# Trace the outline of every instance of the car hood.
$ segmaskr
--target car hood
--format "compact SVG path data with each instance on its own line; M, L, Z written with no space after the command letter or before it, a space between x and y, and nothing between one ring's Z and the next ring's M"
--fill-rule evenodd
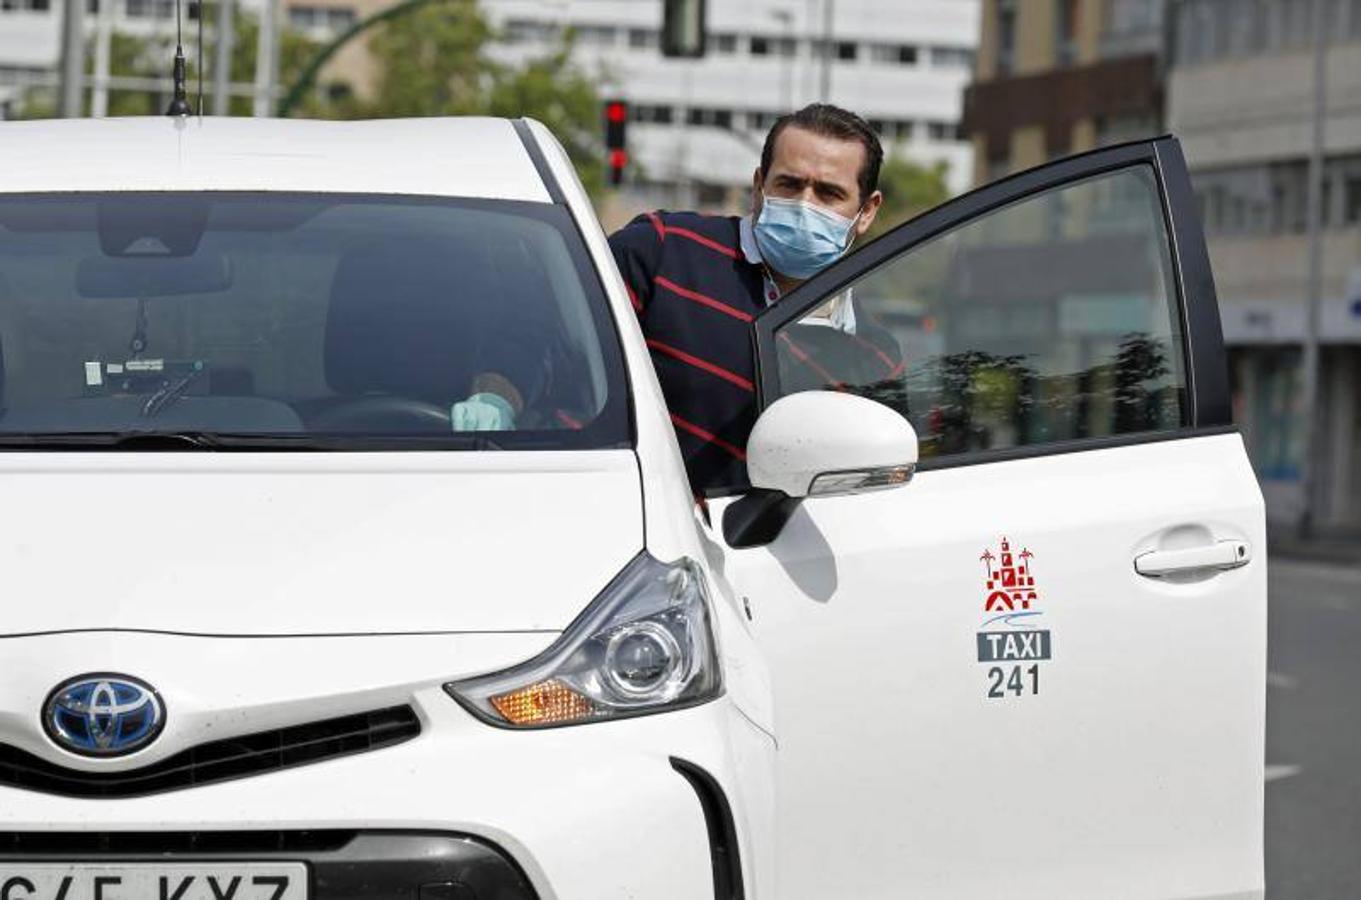
M564 452L236 453L0 453L0 635L112 629L215 635L391 634L449 632L560 631L643 546L641 490L636 458L629 450Z

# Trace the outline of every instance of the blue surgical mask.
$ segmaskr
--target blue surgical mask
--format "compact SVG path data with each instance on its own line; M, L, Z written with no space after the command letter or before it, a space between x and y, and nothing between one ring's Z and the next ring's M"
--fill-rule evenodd
M762 209L754 225L754 232L763 258L768 265L784 276L799 280L810 278L844 255L851 243L851 233L859 216L848 218L811 202L763 195Z

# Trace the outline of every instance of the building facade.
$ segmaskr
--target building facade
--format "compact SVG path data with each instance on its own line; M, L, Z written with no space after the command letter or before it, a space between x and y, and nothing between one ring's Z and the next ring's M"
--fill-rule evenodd
M31 89L56 90L60 65L64 0L0 0L0 120L18 115ZM176 30L175 0L86 0L83 25L88 67L93 63L101 27L107 27L109 32L151 40L167 51L164 60L164 76L154 85L138 84L135 90L160 90L167 105L172 91L170 51L174 45ZM197 0L182 0L183 36L186 55L195 57L197 46ZM205 22L206 68L211 68L214 36L211 22ZM258 15L264 0L234 0L239 7ZM101 19L100 2L105 4L105 18Z
M1163 44L1164 0L984 0L974 83L966 91L964 128L974 149L974 183L981 184L1071 153L1154 134L1161 128L1163 98L1160 57Z
M745 204L763 137L778 115L823 98L859 112L882 136L888 153L926 164L945 163L947 185L958 193L972 180L971 147L959 134L962 92L970 77L978 28L976 0L709 0L708 56L698 60L666 59L660 53L661 0L599 0L553 3L542 0L483 0L483 7L506 41L505 53L512 58L547 53L567 27L575 31L576 61L597 80L602 95L627 99L631 105L630 152L637 169L622 204L736 209Z
M1319 396L1322 430L1316 463L1314 511L1319 526L1345 532L1361 531L1361 101L1361 0L1180 0L1172 6L1167 102L1168 127L1181 138L1190 163L1215 273L1239 421L1267 498L1269 517L1282 524L1293 522L1302 511L1301 473L1306 451L1301 362L1309 290L1308 177L1314 102L1313 3L1325 3L1326 58L1322 204L1321 361Z

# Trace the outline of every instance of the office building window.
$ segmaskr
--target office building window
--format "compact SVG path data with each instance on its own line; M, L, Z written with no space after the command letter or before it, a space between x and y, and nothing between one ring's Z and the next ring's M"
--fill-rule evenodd
M1253 165L1195 172L1193 180L1204 227L1211 234L1264 234L1304 233L1308 227L1308 163L1303 158L1260 165ZM1352 227L1361 223L1361 153L1325 160L1321 208L1322 220L1325 228Z
M659 47L660 41L659 31L655 29L642 29L634 28L628 30L628 46L633 49L655 49Z
M301 30L325 30L339 32L352 27L357 20L355 10L345 7L324 7L295 5L288 8L288 22L293 28Z
M580 46L601 47L610 47L616 43L617 29L613 27L588 24L579 24L571 27L571 32L575 40Z
M1079 0L1055 0L1057 6L1055 18L1056 33L1055 35L1056 61L1059 67L1073 66L1078 60L1078 39L1080 26L1079 15Z
M672 124L674 120L674 109L668 105L633 104L631 108L631 117L635 122L649 124Z
M1270 53L1297 53L1308 50L1312 43L1315 0L1184 0L1179 6L1176 21L1176 56L1178 64L1189 65L1222 59ZM1361 38L1361 0L1316 0L1326 4L1324 24L1328 41L1335 43Z
M1017 12L1015 0L997 0L997 34L998 42L997 65L997 74L1002 77L1014 71L1015 61L1016 25Z
M1361 225L1361 173L1346 179L1344 183L1342 221L1343 225Z
M836 52L836 58L841 61L855 61L858 56L858 45L853 42L846 42L837 42L835 46Z
M930 121L926 123L928 139L935 141L958 141L962 139L958 123L938 121Z
M796 55L797 44L794 38L753 35L750 39L750 53L754 56L767 56L792 57Z
M728 129L732 128L733 120L733 110L710 108L691 107L686 111L686 124L694 126L708 126Z
M733 33L715 33L710 36L711 44L715 52L722 55L735 55L738 51L738 36Z
M174 0L126 0L124 11L127 18L154 18L167 19L174 16Z
M559 26L555 23L532 20L511 19L506 21L504 28L504 36L506 41L512 43L529 43L552 42L557 40L559 35Z
M945 68L971 69L974 59L974 51L965 47L936 46L930 48L930 62L933 67Z
M868 44L869 59L872 63L888 65L916 65L918 57L917 47L909 45L887 44L876 44Z

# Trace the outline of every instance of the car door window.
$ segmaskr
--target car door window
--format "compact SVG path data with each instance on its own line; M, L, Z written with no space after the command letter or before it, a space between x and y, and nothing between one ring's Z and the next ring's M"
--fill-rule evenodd
M883 402L907 416L917 430L923 459L1086 438L1171 430L1189 423L1185 361L1177 293L1156 174L1150 164L1136 164L1024 196L932 238L874 268L808 312L776 327L773 345L778 371L778 395L812 389L848 390Z

